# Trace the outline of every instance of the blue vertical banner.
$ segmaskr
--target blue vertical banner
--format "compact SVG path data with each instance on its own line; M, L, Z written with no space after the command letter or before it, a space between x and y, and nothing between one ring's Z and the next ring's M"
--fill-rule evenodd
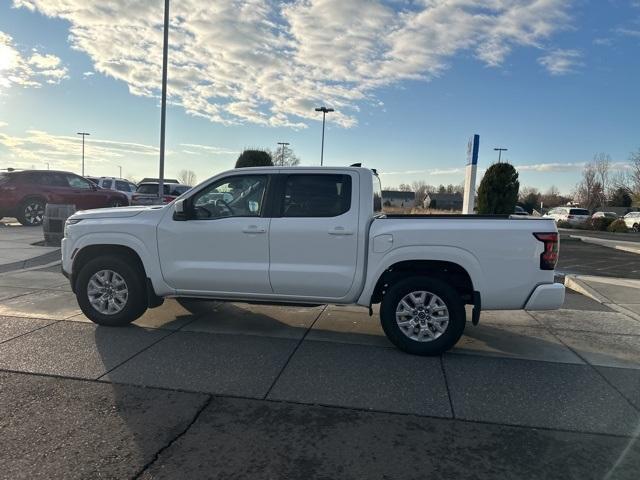
M477 165L478 159L479 145L480 137L478 134L474 134L468 141L467 156L467 165Z

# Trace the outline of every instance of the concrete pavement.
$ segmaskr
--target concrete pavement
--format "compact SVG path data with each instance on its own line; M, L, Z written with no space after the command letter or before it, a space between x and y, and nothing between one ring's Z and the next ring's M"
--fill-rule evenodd
M479 327L469 325L459 345L441 358L418 358L398 351L384 337L377 318L356 307L293 308L200 302L182 305L172 299L126 328L98 327L82 316L63 276L45 269L0 274L0 392L1 478L422 478L426 475L466 478L604 478L634 478L640 466L640 453L636 440L640 431L640 321L589 298L569 292L565 308L557 312L484 312Z
M60 259L60 249L56 247L46 247L34 244L38 242L43 242L44 238L41 226L37 227L25 227L19 224L13 219L4 218L0 222L0 272L3 272L22 269L38 265L44 265Z

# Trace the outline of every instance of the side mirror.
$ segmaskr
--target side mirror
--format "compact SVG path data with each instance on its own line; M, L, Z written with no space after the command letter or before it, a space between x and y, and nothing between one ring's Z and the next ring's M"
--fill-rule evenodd
M176 201L173 208L174 208L173 219L177 221L186 221L188 218L188 207L186 203L186 199L181 199Z

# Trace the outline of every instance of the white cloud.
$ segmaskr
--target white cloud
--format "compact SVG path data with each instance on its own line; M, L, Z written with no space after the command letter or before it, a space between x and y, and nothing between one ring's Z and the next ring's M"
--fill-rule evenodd
M522 46L539 47L557 31L568 25L570 2L563 0L417 0L413 3L393 0L298 0L283 2L279 0L182 0L171 4L169 96L172 103L183 107L189 114L225 124L252 123L271 126L305 128L310 119L319 119L312 107L324 104L336 108L327 119L346 127L356 125L359 106L363 103L376 103L375 92L377 88L407 79L430 79L446 71L454 55L470 51L480 62L493 67L500 66L513 49ZM66 20L70 23L70 41L74 49L86 52L93 61L95 71L125 82L133 95L159 96L162 42L162 2L119 0L14 0L14 5Z
M95 72L91 71L86 71L88 72L83 72L83 75L85 78L90 77L95 75Z
M577 68L584 65L582 61L581 62L582 54L577 50L572 50L556 49L538 59L539 63L547 69L551 75L563 75L575 72Z
M51 163L52 168L74 170L78 170L81 148L81 139L77 136L54 135L40 130L27 130L23 136L13 136L8 134L0 133L0 153L4 149L7 153L2 156L6 163L13 167L23 167L27 168L33 165L41 165L47 162ZM152 146L135 143L110 140L104 140L87 137L87 143L85 153L85 161L94 165L112 163L123 160L134 160L138 158L156 159L158 155L158 149Z
M8 123L3 121L0 121L0 128L2 128L8 126Z
M51 54L41 54L36 50L29 56L21 53L10 35L0 31L0 93L11 86L32 87L39 87L44 83L58 84L62 79L67 78L67 68L61 64L60 58Z
M235 155L239 153L239 151L227 148L207 145L195 144L190 144L180 144L181 147L187 147L181 151L188 154L197 155Z

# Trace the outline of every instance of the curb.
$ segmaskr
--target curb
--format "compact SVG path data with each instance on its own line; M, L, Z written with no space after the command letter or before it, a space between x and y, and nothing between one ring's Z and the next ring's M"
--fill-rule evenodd
M587 283L580 279L578 275L572 274L566 274L564 280L565 287L590 298L601 304L606 306L618 312L626 315L635 320L640 321L640 315L632 311L613 302L609 299L592 288Z
M594 244L627 252L636 254L640 254L640 247L637 242L632 242L619 240L601 239L596 238L588 236L574 235L570 235L570 238L577 239L585 243Z
M51 262L59 261L61 257L61 249L56 249L56 250L34 257L28 259L1 265L0 266L0 273L6 273L19 270L30 269L34 267L40 267L53 263Z

